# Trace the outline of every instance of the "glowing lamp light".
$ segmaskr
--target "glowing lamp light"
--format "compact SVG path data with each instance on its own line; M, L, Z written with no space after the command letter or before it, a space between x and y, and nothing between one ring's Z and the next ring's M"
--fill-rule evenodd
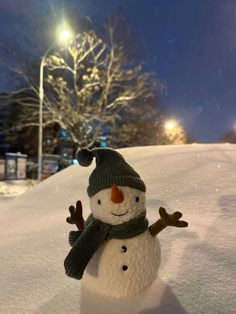
M72 33L68 30L64 30L60 32L59 35L59 41L62 42L66 42L72 38Z
M57 32L58 41L62 43L66 43L70 40L72 39L73 35L73 34L70 27L67 25L69 24L64 21L63 21L61 25L58 27Z
M165 129L168 130L173 130L175 128L176 124L177 123L173 120L169 120L165 122Z

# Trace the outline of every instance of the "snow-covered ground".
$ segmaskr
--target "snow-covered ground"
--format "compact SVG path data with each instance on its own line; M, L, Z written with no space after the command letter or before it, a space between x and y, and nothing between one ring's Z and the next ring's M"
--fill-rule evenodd
M188 313L225 314L236 313L236 256L235 252L236 200L236 145L204 145L145 147L120 150L126 159L140 174L147 186L147 209L149 222L152 223L159 218L158 209L162 205L170 212L178 210L183 211L183 219L189 221L189 228L183 229L167 227L159 236L162 248L162 258L159 277L148 291L128 299L115 300L92 294L81 287L81 282L67 277L64 273L63 261L69 250L67 239L71 226L65 222L70 205L81 199L83 204L85 218L89 212L86 191L88 178L95 164L87 168L74 165L53 176L16 198L0 204L0 313L11 314L38 313L85 314L100 313L115 314Z
M0 200L3 199L4 199L4 197L8 198L12 198L19 195L23 194L27 190L35 185L38 182L35 180L8 180L4 181L0 181Z

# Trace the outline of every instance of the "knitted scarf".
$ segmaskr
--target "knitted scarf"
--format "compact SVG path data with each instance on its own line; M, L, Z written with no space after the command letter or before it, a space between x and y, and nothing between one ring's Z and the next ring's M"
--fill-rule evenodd
M142 233L147 230L148 226L148 221L146 218L146 210L141 215L129 221L122 224L116 225L111 225L94 218L91 213L85 223L85 227L83 231L73 231L70 233L69 240L70 244L73 246L66 258L65 257L64 265L67 276L77 279L81 279L83 275L85 269L88 263L93 255L104 241L114 238L115 239L124 239L133 237L138 235Z

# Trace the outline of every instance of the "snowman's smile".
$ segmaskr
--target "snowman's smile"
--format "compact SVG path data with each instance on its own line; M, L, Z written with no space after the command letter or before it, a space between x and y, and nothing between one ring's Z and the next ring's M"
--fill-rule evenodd
M118 214L111 212L114 216L119 216L117 217L125 215L129 212L128 211L124 212L126 213Z

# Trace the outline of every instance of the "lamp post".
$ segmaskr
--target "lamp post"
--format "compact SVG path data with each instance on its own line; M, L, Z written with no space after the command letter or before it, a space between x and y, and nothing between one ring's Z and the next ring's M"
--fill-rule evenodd
M44 93L43 82L44 70L45 60L49 52L55 45L55 43L53 43L48 49L43 56L41 60L40 67L39 87L39 130L38 149L38 180L41 181L42 171L42 156L43 128L43 107Z
M43 84L44 78L44 71L45 61L48 54L54 46L56 46L57 42L54 42L47 50L44 54L41 60L40 67L39 88L39 127L38 148L38 180L41 181L42 175L42 158L43 150L42 152L43 142L43 110L44 92L44 88ZM64 28L60 32L59 36L58 36L60 41L66 43L72 37L72 33L68 30Z

